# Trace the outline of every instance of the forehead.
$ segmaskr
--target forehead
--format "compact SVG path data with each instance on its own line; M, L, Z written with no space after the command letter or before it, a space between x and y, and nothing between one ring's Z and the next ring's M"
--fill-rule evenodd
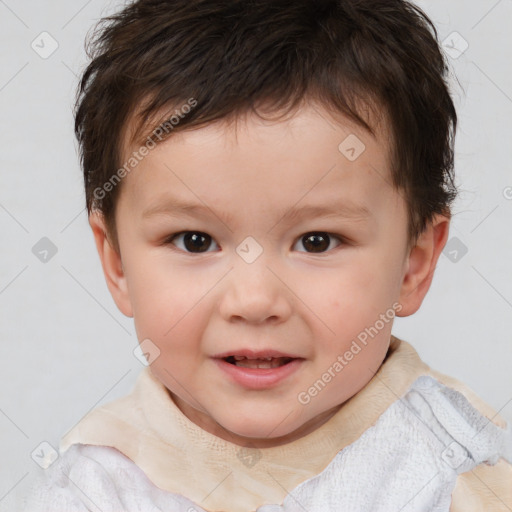
M253 129L256 118L266 126L270 125L259 119L254 112L247 109L240 112L233 112L221 118L208 123L197 126L197 120L190 124L186 119L186 113L191 110L189 106L191 99L168 106L144 116L143 109L151 102L151 96L147 96L137 104L122 127L120 135L121 144L119 153L124 156L128 155L145 144L148 137L152 137L157 144L161 144L162 138L154 136L157 130L167 138L165 134L169 134L174 138L180 133L200 130L204 133L221 129L225 130L225 135L229 132L236 138L239 129L250 124ZM256 109L258 113L269 122L295 118L295 123L300 123L300 119L312 115L319 116L334 129L338 126L348 127L354 133L359 132L364 137L371 134L362 125L336 109L323 104L312 96L305 96L295 108L290 110L286 108L276 110L268 100L260 102ZM387 110L375 100L368 98L358 101L352 107L373 131L376 138L390 149L391 140L390 135L391 131ZM197 104L197 100L193 99L193 103Z
M125 180L126 194L133 205L146 206L150 203L155 204L171 194L200 202L200 198L210 198L212 203L225 201L227 195L235 193L267 203L291 202L338 195L343 188L352 194L358 192L361 200L365 194L379 196L383 186L391 186L389 164L391 147L388 126L383 116L371 119L374 135L345 116L335 115L318 105L308 104L280 119L263 119L253 114L246 115L176 132L149 152ZM241 202L233 198L233 205L248 207ZM363 182L365 186L356 191L354 184ZM137 151L138 146L132 144L131 151Z

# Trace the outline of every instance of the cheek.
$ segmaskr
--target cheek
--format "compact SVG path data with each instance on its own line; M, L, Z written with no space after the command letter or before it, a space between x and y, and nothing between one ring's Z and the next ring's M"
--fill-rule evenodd
M178 349L181 345L185 345L201 328L201 318L207 318L204 310L206 303L204 299L211 285L184 271L174 270L167 264L160 262L147 263L130 268L131 272L127 273L130 297L133 308L135 326L139 340L147 338L154 339L157 344L165 347L171 345Z
M323 281L317 280L317 288L309 287L308 304L319 320L316 324L314 336L318 343L322 345L323 356L330 364L334 362L337 356L350 350L353 341L357 341L361 347L357 354L343 373L350 374L350 380L358 381L358 368L374 367L373 363L383 356L381 347L391 332L395 286L394 281L395 277L386 272L385 266L371 265L367 258L359 258L358 262L350 266L350 271L341 269L339 273L330 275L330 279L323 277ZM384 323L381 319L381 315L389 314ZM308 289L304 284L303 291Z
M367 264L363 261L359 261L356 265L352 265L346 271L342 270L338 273L334 273L324 280L321 292L309 293L311 302L322 316L328 316L333 325L340 324L347 325L360 324L373 315L377 314L382 307L386 310L390 291L389 278L383 270L374 265Z

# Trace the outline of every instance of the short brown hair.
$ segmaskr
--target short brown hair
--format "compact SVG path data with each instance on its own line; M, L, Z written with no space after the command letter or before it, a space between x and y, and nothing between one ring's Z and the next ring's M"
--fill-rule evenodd
M390 149L393 186L402 191L408 210L410 241L416 239L436 213L450 215L450 207L457 194L453 175L454 145L457 117L447 83L448 67L433 23L420 8L404 0L137 0L113 15L100 20L85 47L91 61L81 77L75 107L75 133L79 143L88 212L97 209L103 214L111 240L119 250L115 225L115 206L121 186L108 187L109 194L97 194L120 167L125 128L136 112L139 122L131 140L137 140L150 119L163 110L196 99L196 106L180 120L170 133L223 119L232 119L255 110L260 104L270 105L272 111L290 111L305 100L316 100L330 110L345 115L373 134L373 129L362 114L361 105L383 107L390 126Z

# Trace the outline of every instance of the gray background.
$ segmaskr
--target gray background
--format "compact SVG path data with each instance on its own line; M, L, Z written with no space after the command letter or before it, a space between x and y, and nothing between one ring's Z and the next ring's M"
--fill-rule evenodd
M115 10L120 3L101 0L52 2L0 0L0 38L1 42L0 91L1 118L0 227L2 238L0 273L0 338L2 344L0 402L0 510L12 510L16 493L22 494L38 468L30 455L44 440L57 449L60 438L93 408L128 393L143 365L132 355L137 342L132 322L118 311L107 289L86 217L82 181L72 129L72 104L78 74L85 64L83 40L96 19ZM512 16L512 0L489 0L474 2L437 0L418 3L435 22L460 85L452 79L452 89L460 120L456 149L456 170L461 193L455 206L450 236L450 249L441 255L433 285L419 313L395 322L394 334L411 342L427 364L466 383L507 419L512 422L512 195L511 146L512 92L510 20ZM55 255L48 253L45 263L31 250L45 236L58 249ZM52 42L43 32L47 31L59 47L48 57ZM469 45L463 53L463 41L452 32L457 31Z

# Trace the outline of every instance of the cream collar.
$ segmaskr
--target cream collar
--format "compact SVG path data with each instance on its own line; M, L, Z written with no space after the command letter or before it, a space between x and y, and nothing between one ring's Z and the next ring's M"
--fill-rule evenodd
M365 387L342 406L337 413L318 429L301 438L282 446L259 449L247 449L226 441L203 430L184 416L174 403L165 387L147 367L140 373L132 393L91 411L60 441L61 453L75 443L110 446L115 448L135 462L155 485L164 490L183 495L207 510L240 512L254 509L264 504L281 503L289 490L321 472L339 451L359 438L395 400L401 397L419 375L432 373L429 367L423 363L411 345L392 336L387 357L375 375Z

